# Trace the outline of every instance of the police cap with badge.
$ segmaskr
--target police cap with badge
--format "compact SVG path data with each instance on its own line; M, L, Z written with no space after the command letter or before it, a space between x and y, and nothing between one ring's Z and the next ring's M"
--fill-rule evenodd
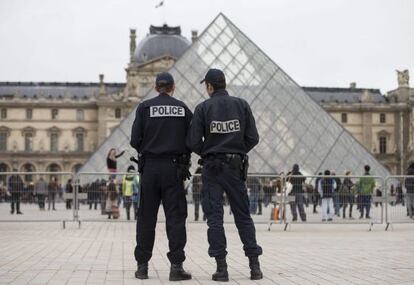
M224 73L221 70L217 69L209 69L205 76L205 77L201 82L200 80L200 84L203 84L204 82L213 84L218 83L225 83L226 82Z

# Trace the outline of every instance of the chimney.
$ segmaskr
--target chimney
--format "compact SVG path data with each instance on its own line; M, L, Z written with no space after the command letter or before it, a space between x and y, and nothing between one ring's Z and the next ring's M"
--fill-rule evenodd
M99 95L101 96L105 95L106 91L105 93L104 75L105 74L99 74Z
M198 38L198 31L196 30L192 30L191 33L192 37L191 40L192 38L192 43L194 43Z
M357 85L356 86L356 82L351 82L350 84L350 88L353 89L355 89Z
M130 62L132 62L136 47L136 29L130 29Z

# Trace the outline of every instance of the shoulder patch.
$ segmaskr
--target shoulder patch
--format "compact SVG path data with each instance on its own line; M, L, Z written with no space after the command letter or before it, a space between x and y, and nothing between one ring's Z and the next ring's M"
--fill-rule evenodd
M239 132L241 128L240 127L240 121L238 120L230 120L228 121L212 121L210 124L210 133L226 134L227 133Z
M150 117L185 117L185 108L181 106L174 106L163 105L159 106L151 106L150 109Z

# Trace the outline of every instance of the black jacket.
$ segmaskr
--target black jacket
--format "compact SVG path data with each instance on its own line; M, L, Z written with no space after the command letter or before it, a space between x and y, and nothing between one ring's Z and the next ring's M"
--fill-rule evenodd
M12 193L19 193L23 192L24 186L24 185L23 181L19 175L14 174L10 176L8 182L9 188L9 192Z
M184 103L166 94L161 94L156 97L143 102L137 107L135 120L133 124L130 143L132 147L136 149L138 153L145 155L170 155L189 154L190 150L186 146L185 141L190 123L192 118L192 113Z
M213 93L211 97L196 107L187 140L187 146L193 151L203 157L208 154L220 153L247 154L259 141L259 136L256 127L255 121L250 107L246 101L240 98L229 96L226 90L219 90Z
M413 194L414 194L414 178L412 177L410 177L405 179L405 183L406 193ZM407 175L412 176L414 176L414 168L409 168L407 172Z
M290 175L295 176L299 176L297 177L289 177L288 175L287 181L291 183L292 185L292 189L290 193L288 193L292 195L295 194L300 194L304 193L303 188L303 183L304 183L306 179L300 171L296 171L298 172L291 172ZM302 177L299 177L300 176Z

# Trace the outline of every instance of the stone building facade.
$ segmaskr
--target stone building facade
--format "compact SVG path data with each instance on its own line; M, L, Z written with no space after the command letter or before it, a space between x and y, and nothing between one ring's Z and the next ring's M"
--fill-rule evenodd
M153 88L154 77L158 73L169 69L192 43L183 36L179 27L169 27L165 25L161 27L151 26L149 34L136 45L136 30L130 30L130 60L126 69L126 83L105 83L103 75L99 75L99 83L44 83L0 82L0 172L16 169L20 171L76 171L136 105L149 90ZM391 173L398 174L404 173L409 161L414 160L414 89L410 88L408 71L398 72L398 88L384 95L377 89L357 88L355 82L348 88L303 87L306 92L339 122L387 168ZM193 30L191 41L197 40L197 32Z
M153 79L156 73L169 69L191 43L182 35L179 27L169 27L165 25L161 27L150 26L150 33L136 46L136 30L130 30L130 61L126 69L127 83L104 83L104 75L99 75L99 83L88 83L0 82L0 172L16 170L21 171L77 171L93 152L132 110L149 89L153 88Z
M340 123L393 174L405 174L408 166L409 162L414 161L414 120L413 116L414 112L414 89L409 87L409 75L407 70L401 72L397 71L398 79L398 88L389 92L383 96L378 89L364 89L356 88L356 83L351 83L350 88L318 88L304 87L305 91L315 100Z

